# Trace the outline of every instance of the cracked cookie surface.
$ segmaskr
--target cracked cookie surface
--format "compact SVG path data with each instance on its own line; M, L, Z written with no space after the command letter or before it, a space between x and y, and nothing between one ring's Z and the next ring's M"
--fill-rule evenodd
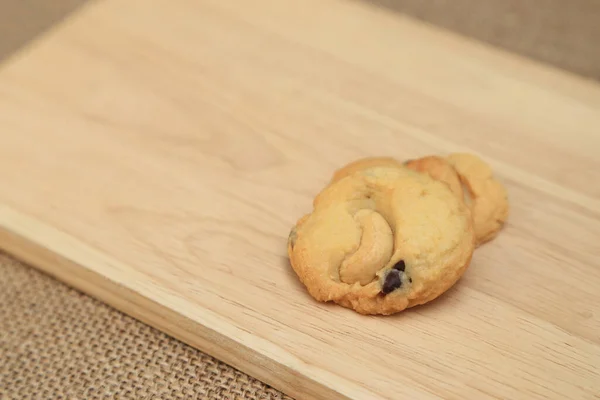
M428 176L400 166L374 166L364 169L360 168L333 181L317 195L313 203L313 211L300 219L291 231L288 243L288 253L293 269L312 297L319 301L331 301L364 314L392 314L413 306L426 303L438 297L458 281L470 263L475 241L469 210L447 185Z

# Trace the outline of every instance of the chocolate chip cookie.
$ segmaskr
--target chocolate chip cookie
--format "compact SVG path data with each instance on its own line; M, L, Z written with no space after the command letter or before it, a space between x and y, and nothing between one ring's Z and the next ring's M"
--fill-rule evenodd
M388 165L357 169L334 180L316 196L311 213L301 218L290 232L288 243L288 253L293 269L310 294L318 301L331 301L362 314L390 314L399 312L407 308L434 300L457 282L469 266L475 244L475 237L469 209L445 184L430 177L401 166Z

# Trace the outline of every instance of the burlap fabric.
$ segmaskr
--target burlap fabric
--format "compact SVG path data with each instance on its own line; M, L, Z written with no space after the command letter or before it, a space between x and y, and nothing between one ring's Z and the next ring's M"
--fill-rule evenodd
M44 275L36 270L0 254L0 399L214 399L290 399L280 393L236 370ZM596 0L540 0L535 2L519 0L369 0L399 12L407 14L492 44L589 77L600 79L600 53L597 45L600 34L600 2ZM0 0L0 61L60 20L68 13L75 12L83 0Z
M37 271L0 254L0 399L149 399L291 399L281 393L225 364L64 285Z

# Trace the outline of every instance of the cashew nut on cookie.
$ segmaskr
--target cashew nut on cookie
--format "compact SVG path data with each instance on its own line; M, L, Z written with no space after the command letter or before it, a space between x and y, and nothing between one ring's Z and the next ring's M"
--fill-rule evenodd
M292 267L312 297L319 301L331 301L364 314L392 314L413 306L426 303L438 297L456 283L468 267L475 247L475 237L469 207L443 182L392 162L393 165L376 163L367 168L359 168L339 175L315 197L312 212L301 218L289 233L288 252Z

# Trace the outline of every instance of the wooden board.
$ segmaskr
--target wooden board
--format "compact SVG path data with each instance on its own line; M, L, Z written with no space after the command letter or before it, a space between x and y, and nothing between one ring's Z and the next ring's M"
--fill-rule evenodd
M600 396L600 190L597 173L600 168L600 88L592 83L512 57L361 3L339 0L276 1L158 0L153 2L105 0L93 4L2 67L0 74L0 246L70 284L299 398L416 399L502 398L519 399L591 399ZM436 302L390 317L365 317L345 309L312 301L291 271L285 253L286 236L293 222L310 208L312 199L336 167L363 155L390 155L403 158L460 150L476 152L489 161L508 188L513 209L507 227L497 239L477 250L471 267L460 283Z

